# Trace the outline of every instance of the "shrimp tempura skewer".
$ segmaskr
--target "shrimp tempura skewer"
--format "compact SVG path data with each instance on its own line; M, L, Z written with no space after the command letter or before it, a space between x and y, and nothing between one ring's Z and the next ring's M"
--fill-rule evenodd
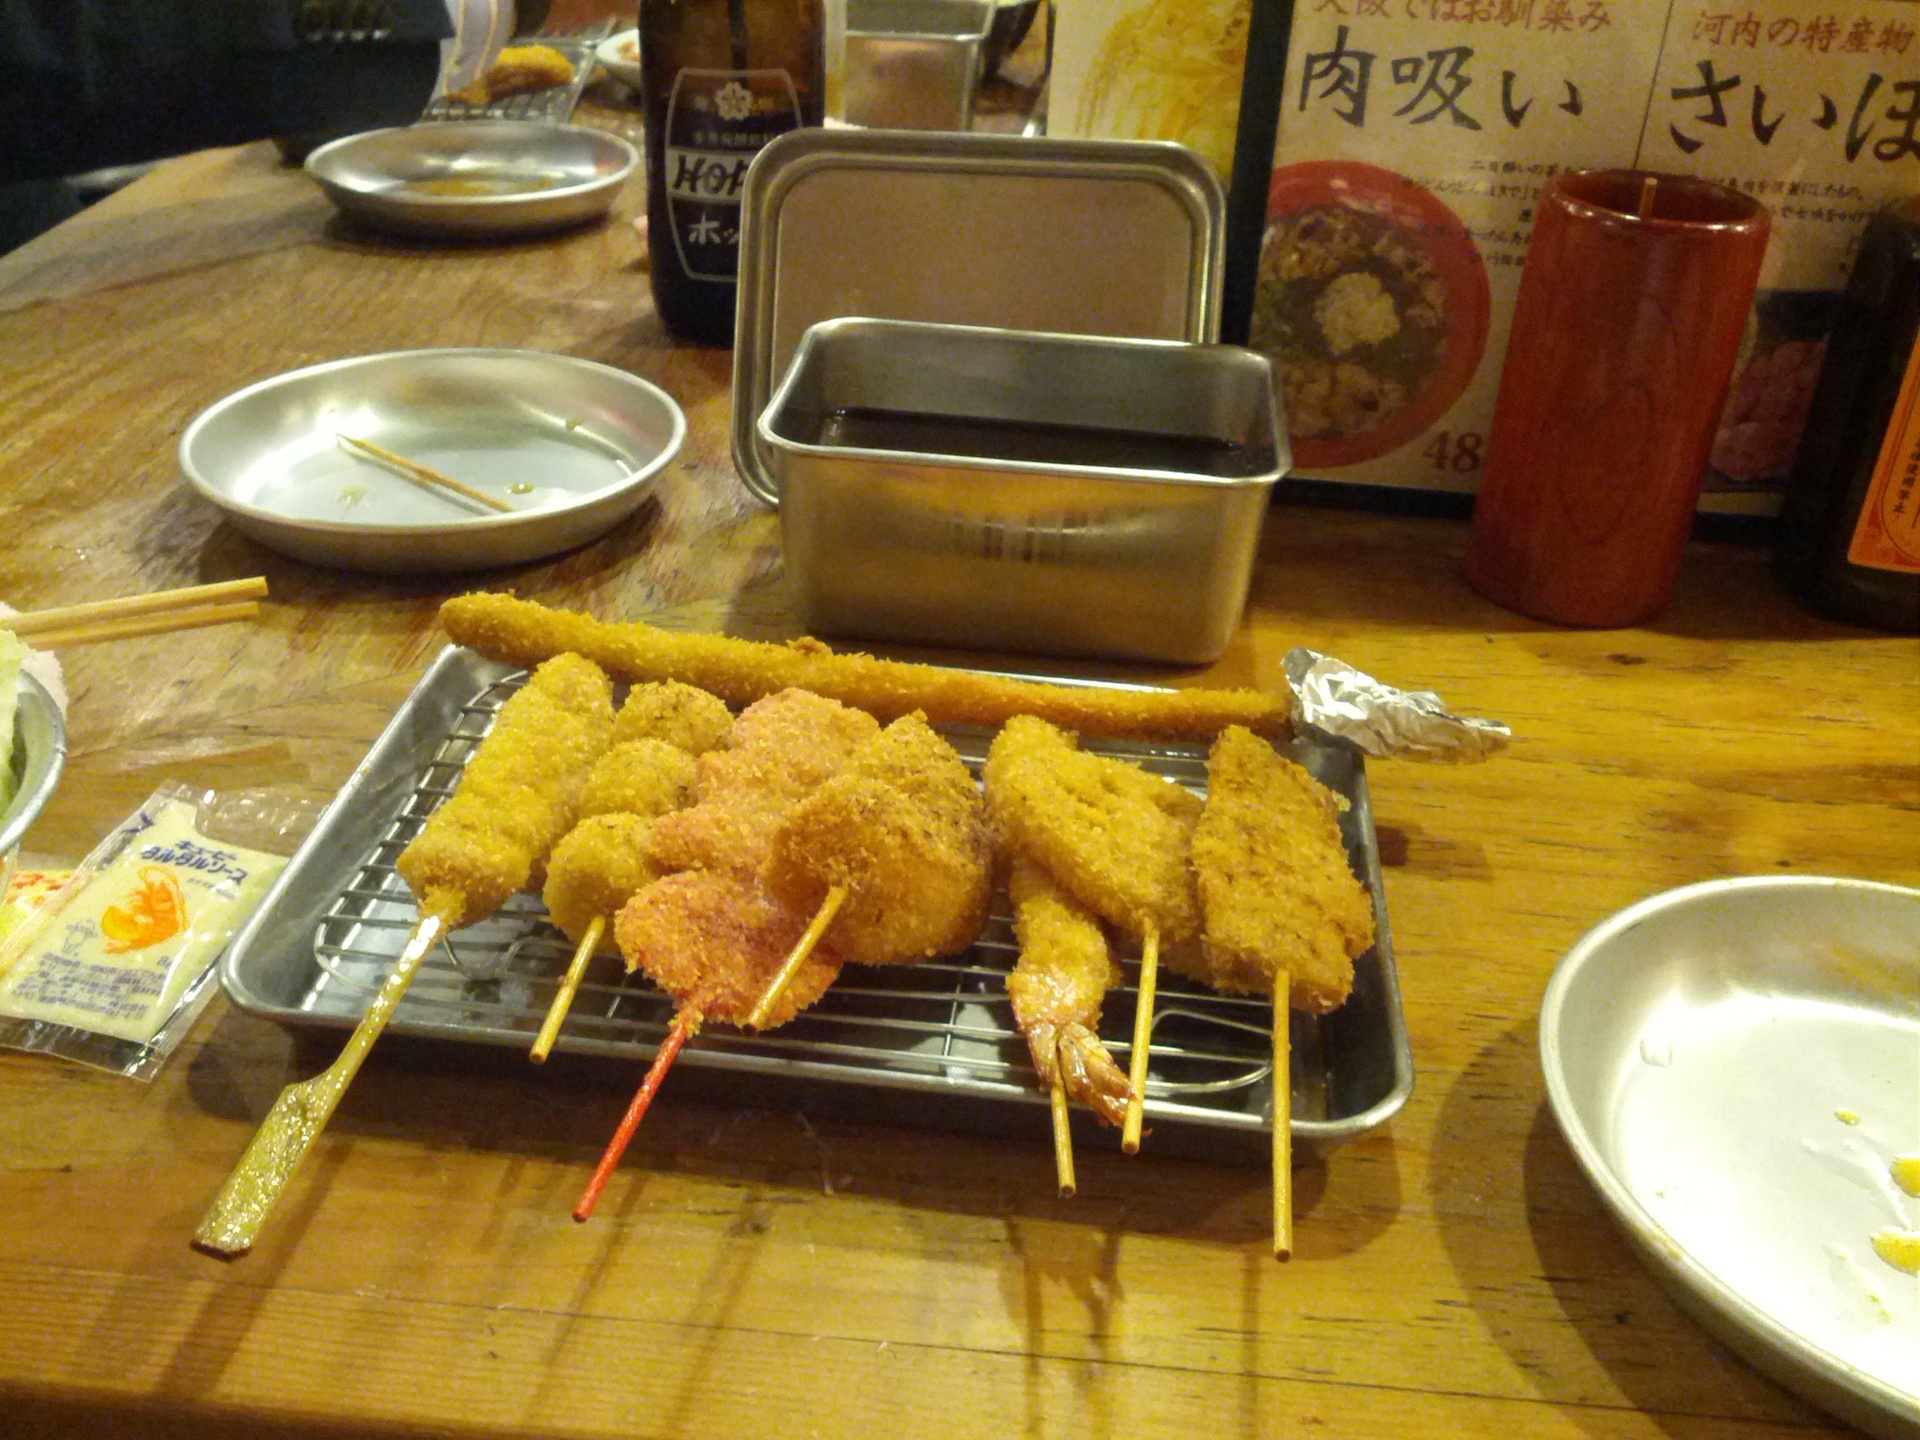
M1352 985L1352 961L1374 941L1373 912L1368 894L1352 874L1338 827L1338 797L1245 728L1223 731L1209 755L1209 797L1193 838L1193 860L1205 923L1195 975L1220 989L1272 995L1274 1003L1273 1125L1275 1254L1283 1260L1291 1253L1289 1003L1320 1013L1343 1003Z
M816 916L815 932L843 959L871 965L912 963L966 949L984 926L992 894L992 848L982 797L959 755L917 713L896 720L858 750L842 770L802 800L776 835L766 877L769 887L789 903ZM747 1024L776 1008L786 975L776 975Z
M543 896L552 920L577 946L530 1053L534 1063L542 1063L553 1046L593 954L602 949L613 917L630 896L661 875L648 854L652 818L687 805L694 793L697 755L720 746L733 718L717 697L674 681L633 686L613 725L614 746L591 771L582 794L580 823L554 848Z
M1120 1123L1125 1115L1130 1085L1096 1035L1102 997L1121 977L1098 919L1067 895L1043 868L1015 852L1008 883L1020 953L1007 985L1017 1026L1027 1038L1036 1073L1050 1092L1060 1195L1067 1199L1075 1190L1067 1107L1069 1096L1090 1106L1106 1123Z
M1010 720L993 742L984 772L989 808L1010 846L1046 870L1061 889L1092 913L1143 941L1142 981L1137 1011L1128 1105L1132 1117L1130 1151L1137 1147L1151 1028L1154 963L1161 945L1181 943L1196 934L1200 917L1188 865L1189 838L1202 804L1191 792L1124 761L1082 752L1071 736L1032 716Z

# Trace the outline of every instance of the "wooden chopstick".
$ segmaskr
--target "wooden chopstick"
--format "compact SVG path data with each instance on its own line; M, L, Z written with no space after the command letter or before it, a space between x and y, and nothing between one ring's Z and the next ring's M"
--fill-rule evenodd
M77 604L17 614L0 616L0 628L8 629L23 639L83 625L215 605L230 601L257 600L266 596L269 588L264 577L256 576L244 579L162 591L146 595Z
M240 603L206 605L114 620L75 625L60 629L35 633L29 640L33 647L42 650L55 650L102 642L218 625L257 618L259 611L258 602L245 601Z
M417 482L442 487L469 499L502 512L513 513L514 507L500 499L421 463L407 458L372 442L344 434L337 434L336 438L342 447L376 461L391 470Z

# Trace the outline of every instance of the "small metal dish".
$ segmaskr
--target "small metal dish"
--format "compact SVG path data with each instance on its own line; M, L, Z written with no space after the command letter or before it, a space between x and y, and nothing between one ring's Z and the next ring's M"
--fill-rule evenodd
M1543 998L1540 1054L1553 1113L1580 1163L1640 1255L1686 1310L1760 1369L1873 1435L1911 1437L1920 1427L1920 1285L1875 1254L1871 1237L1882 1228L1920 1230L1920 1203L1893 1183L1892 1159L1920 1151L1920 890L1845 878L1758 877L1713 881L1658 894L1618 913L1587 934L1561 961Z
M465 239L497 239L544 233L603 217L638 163L638 152L622 138L595 129L517 120L481 120L422 124L350 135L312 151L304 167L343 212L374 226L411 236Z
M13 857L22 838L57 787L67 752L66 730L59 707L42 684L29 673L21 671L16 705L13 754L9 757L14 783L13 797L0 817L0 856L10 872Z
M977 86L983 72L984 50L996 9L990 0L847 0L845 119L854 124L871 128L966 130L970 125Z
M1043 654L1207 664L1221 655L1241 617L1268 495L1288 462L1267 358L1236 347L851 318L824 322L808 330L757 428L777 485L786 564L803 624L833 634Z
M179 459L188 483L260 543L310 563L390 573L445 572L525 562L587 543L635 511L685 440L685 416L667 393L629 372L575 357L510 349L460 348L393 352L339 360L276 376L239 390L196 416L181 437ZM405 479L341 447L341 434L371 442L490 493L516 508L501 514L453 494Z
M616 79L636 91L642 86L642 77L638 30L630 29L615 34L600 42L594 53L595 60Z

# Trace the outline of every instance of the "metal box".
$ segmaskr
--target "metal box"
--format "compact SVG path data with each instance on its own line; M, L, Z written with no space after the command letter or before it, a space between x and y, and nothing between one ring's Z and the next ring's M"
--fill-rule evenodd
M852 318L813 325L759 422L759 436L778 485L787 568L803 623L825 633L1009 651L1202 664L1220 656L1241 614L1268 494L1288 461L1266 357L1235 347Z
M973 105L995 7L990 0L847 0L845 119L868 128L967 130L971 124Z

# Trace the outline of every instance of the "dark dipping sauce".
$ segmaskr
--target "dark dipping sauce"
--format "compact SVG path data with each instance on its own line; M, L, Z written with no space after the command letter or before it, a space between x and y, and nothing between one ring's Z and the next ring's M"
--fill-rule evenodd
M881 450L1054 466L1069 465L1108 469L1170 472L1208 478L1235 479L1264 474L1273 467L1270 452L1207 436L1187 436L1014 420L974 418L851 406L825 415L808 443L821 446Z

